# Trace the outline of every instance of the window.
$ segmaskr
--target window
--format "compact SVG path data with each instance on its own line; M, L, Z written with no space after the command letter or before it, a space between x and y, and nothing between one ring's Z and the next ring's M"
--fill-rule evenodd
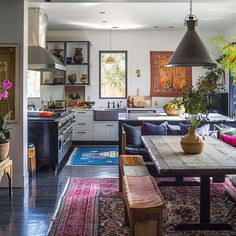
M40 75L41 75L39 71L36 71L28 70L27 77L27 94L28 98L40 98Z
M127 96L127 51L100 51L99 54L99 89L100 89L99 93L99 97L102 98L126 98ZM111 56L115 59L115 63L114 64L110 64L106 63L106 59L110 56Z

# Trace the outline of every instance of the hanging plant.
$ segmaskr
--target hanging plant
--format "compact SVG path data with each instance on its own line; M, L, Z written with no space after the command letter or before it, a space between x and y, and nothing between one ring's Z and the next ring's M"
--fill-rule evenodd
M222 66L225 70L229 70L231 71L233 76L236 78L236 34L232 35L228 40L225 38L224 33L220 33L219 35L211 39L211 42L215 43L219 46L217 48L220 55L220 57L218 60L218 61Z

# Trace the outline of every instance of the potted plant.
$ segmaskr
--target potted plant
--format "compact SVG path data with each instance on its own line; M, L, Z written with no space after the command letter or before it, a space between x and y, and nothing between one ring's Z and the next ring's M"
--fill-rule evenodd
M235 79L236 75L236 34L235 34L227 40L224 36L224 33L220 33L219 35L211 39L211 42L219 44L218 45L218 52L220 53L220 57L218 60L218 61L225 70L230 70Z
M6 115L2 116L0 116L0 161L6 159L9 153L9 146L10 134L10 130L8 120L10 118L10 114L9 103L7 99L8 97L8 92L7 90L11 88L12 85L10 81L6 80L5 79L0 87L0 102L7 102L8 113Z
M167 115L179 116L179 115L183 114L185 110L184 107L182 98L174 98L174 99L170 101L163 107Z
M205 71L204 75L199 78L196 84L199 89L201 89L201 91L207 95L212 94L216 94L221 92L225 90L225 87L223 82L225 78L224 77L224 69L217 67L204 67Z
M204 142L203 138L198 135L196 131L197 127L199 126L201 122L206 116L207 112L208 100L204 90L200 87L197 86L196 88L192 87L185 87L184 89L184 93L183 102L185 109L186 114L187 112L187 118L186 116L187 122L191 125L188 129L188 133L183 137L182 138L180 142L182 148L186 153L197 154L202 152L204 146Z

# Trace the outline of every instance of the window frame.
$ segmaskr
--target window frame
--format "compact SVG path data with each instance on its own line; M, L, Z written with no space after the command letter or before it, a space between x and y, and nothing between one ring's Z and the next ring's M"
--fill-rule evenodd
M128 63L128 51L126 50L99 50L99 99L127 99L127 84L128 86L127 79L127 75L128 71L127 67ZM125 96L123 97L102 97L101 94L101 55L104 53L124 53L125 55Z

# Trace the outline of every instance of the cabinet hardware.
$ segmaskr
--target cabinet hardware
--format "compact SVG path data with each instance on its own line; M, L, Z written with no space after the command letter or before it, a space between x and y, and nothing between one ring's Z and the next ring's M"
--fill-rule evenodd
M76 132L80 134L85 134L87 132Z
M86 114L86 112L77 112L77 114Z
M86 123L78 123L78 125L86 125Z

